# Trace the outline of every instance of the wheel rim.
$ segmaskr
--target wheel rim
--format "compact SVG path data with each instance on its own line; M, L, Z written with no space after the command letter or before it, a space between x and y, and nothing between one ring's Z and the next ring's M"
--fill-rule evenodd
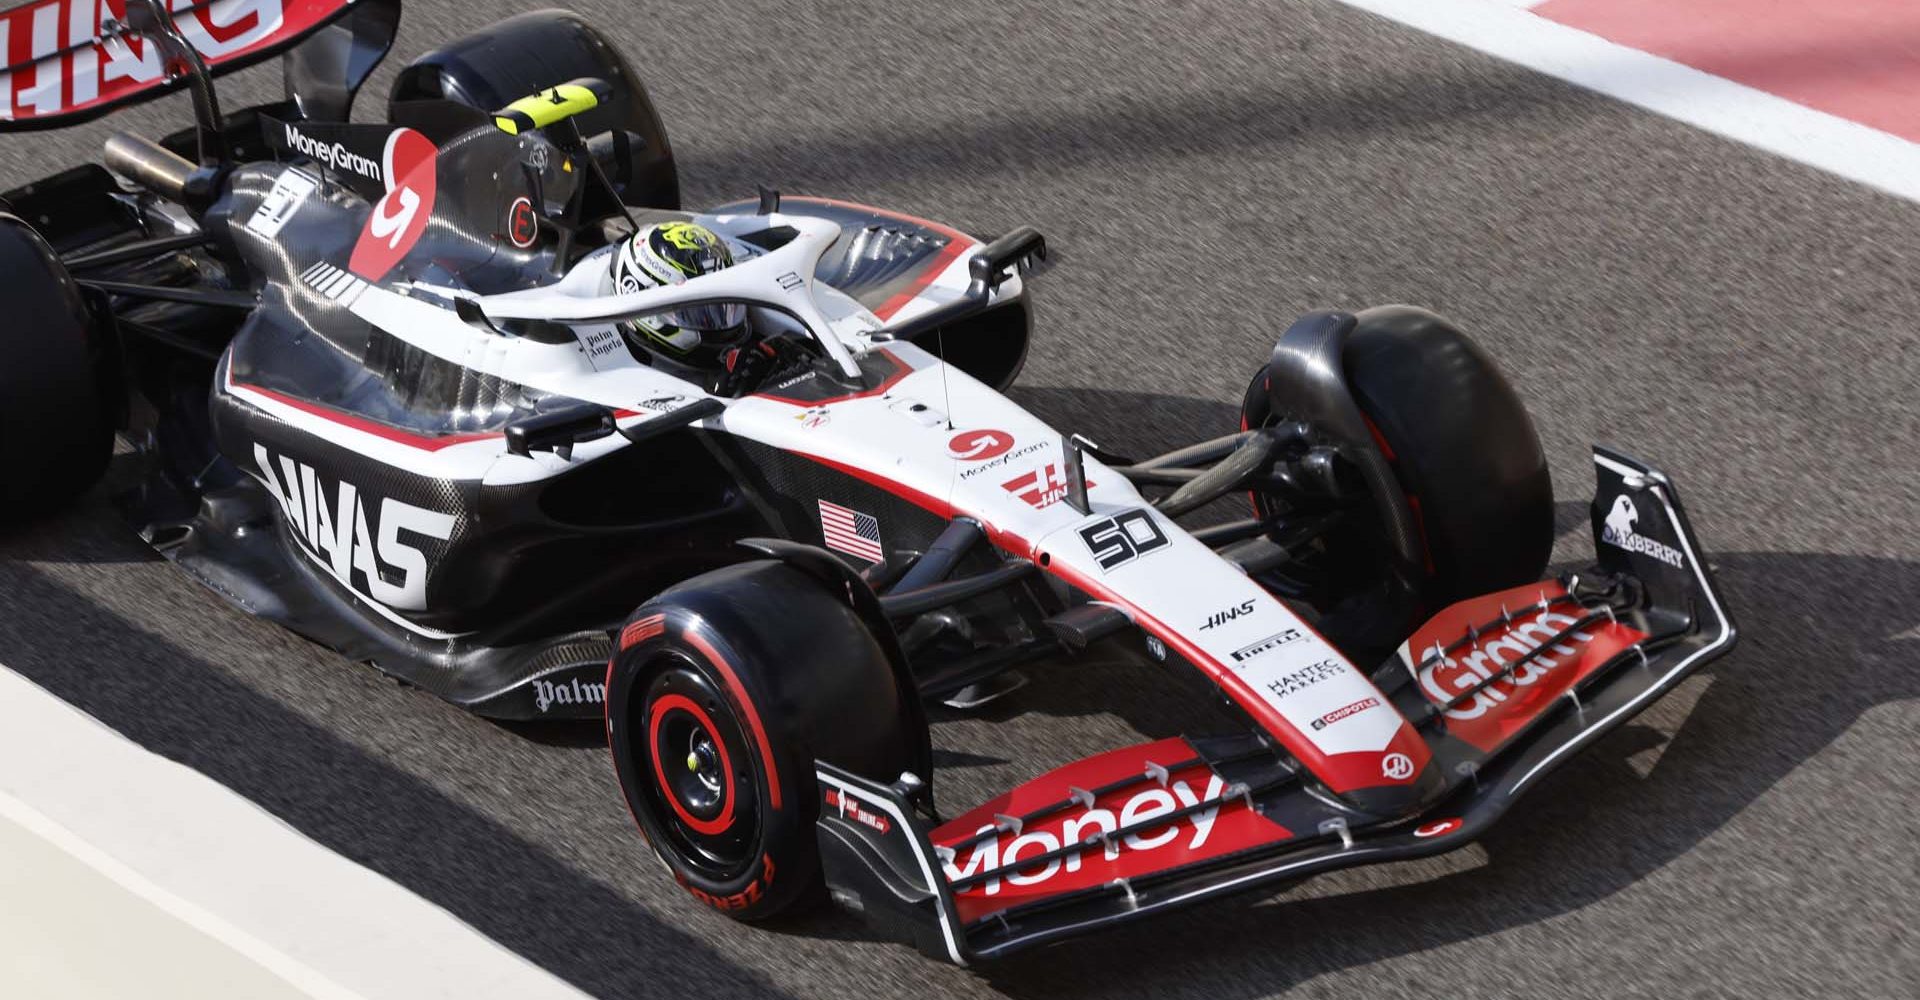
M760 815L752 754L734 710L696 666L677 655L668 656L640 694L644 742L635 740L635 772L648 775L642 795L669 848L686 864L715 879L728 879L746 870L757 857Z
M657 698L649 708L649 736L656 784L677 817L692 830L707 837L724 832L733 821L735 780L731 772L731 757L718 735L718 726L698 704L682 694L670 693Z
M1298 554L1290 565L1267 575L1280 593L1307 601L1323 610L1379 577L1379 568L1387 557L1370 540L1379 530L1364 519L1319 540L1310 551ZM1266 379L1264 371L1253 379L1244 398L1239 422L1241 431L1273 427L1282 419L1265 403ZM1269 495L1249 489L1247 495L1254 516L1263 522L1284 511ZM1342 559L1341 552L1364 552L1365 559Z

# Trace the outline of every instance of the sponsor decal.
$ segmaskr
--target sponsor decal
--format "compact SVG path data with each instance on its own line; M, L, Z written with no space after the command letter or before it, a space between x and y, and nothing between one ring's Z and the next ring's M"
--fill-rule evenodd
M334 171L352 173L385 185L387 181L380 162L351 150L344 142L318 139L294 124L283 124L285 145L292 151L309 158Z
M1050 442L1041 441L998 453L990 458L966 459L975 464L961 468L959 473L960 479L968 479L983 473L1003 468L1018 459L1050 447Z
M641 408L664 412L680 408L689 402L689 397L677 394L653 397L642 401L638 404Z
M1265 687L1276 698L1283 698L1299 693L1329 678L1342 675L1346 670L1345 664L1334 657L1318 660L1267 681Z
M795 420L799 422L803 428L811 429L819 427L829 423L831 419L831 413L826 407L812 407L795 416Z
M884 554L881 542L880 524L874 516L860 512L820 499L818 503L824 541L827 548L873 563L883 562Z
M1421 838L1429 838L1443 835L1454 832L1462 827L1463 821L1458 817L1439 820L1417 827L1412 831L1414 836Z
M304 203L305 199L317 188L317 181L303 172L290 168L281 172L275 179L270 191L246 222L246 229L269 240L276 237L287 222Z
M411 249L425 230L435 202L437 162L437 149L423 134L408 128L395 128L387 135L379 171L385 185L385 194L375 202L352 253L348 269L371 282L384 277Z
M367 283L322 260L303 271L300 277L304 283L326 298L350 307L359 296L368 287Z
M1067 494L1067 485L1059 468L1055 463L1049 462L1038 469L1033 470L1002 483L1002 488L1036 509L1044 509L1064 499Z
M596 370L601 370L603 362L619 360L625 353L622 339L618 331L611 327L575 327L575 336L590 365Z
M1329 712L1316 719L1312 720L1311 727L1315 730L1321 730L1348 717L1376 706L1380 703L1376 697L1370 696Z
M838 810L840 816L868 827L884 836L891 831L891 821L884 815L868 810L852 795L830 786L826 791L824 799L827 806Z
M978 461L995 458L1004 454L1013 447L1014 439L1010 434L997 430L983 429L960 432L951 437L948 443L948 450L954 458L969 461Z
M558 682L536 679L531 682L534 691L536 708L544 714L554 705L599 705L605 702L605 685L598 682L583 682L577 677L568 682Z
M388 498L377 497L342 479L331 483L314 468L283 455L275 457L257 443L252 449L259 475L282 508L291 533L314 561L350 590L377 603L401 610L424 610L430 559L418 540L449 540L458 518Z
M940 827L931 835L937 845L953 845L984 832L995 834L942 854L943 871L950 882L987 874L983 880L955 892L963 919L972 920L1009 906L1165 870L1288 838L1291 833L1234 798L1223 800L1227 783L1202 765L1172 772L1164 786L1153 782L1135 783L1101 795L1077 790L1104 788L1141 775L1150 760L1165 763L1193 758L1192 746L1177 738L1100 754L1041 776ZM1077 845L1081 848L1014 872L1004 866ZM1028 817L1019 829L1006 829L996 824L995 812ZM1036 817L1042 807L1072 799L1070 807Z
M1410 757L1403 753L1395 752L1386 754L1382 758L1382 776L1390 780L1397 781L1404 781L1412 777L1414 773L1414 766Z
M1078 530L1081 538L1103 572L1112 570L1169 545L1168 537L1146 509L1136 508L1111 517L1100 519Z
M538 217L529 198L521 195L512 202L507 213L507 236L514 246L523 249L533 246L538 236Z
M1644 555L1679 569L1684 569L1684 556L1678 549L1654 539L1636 533L1634 529L1640 515L1631 499L1625 495L1618 495L1603 521L1601 541L1627 551Z
M1417 630L1400 651L1401 660L1415 670L1423 695L1438 704L1480 689L1446 712L1449 733L1487 752L1498 747L1582 677L1646 636L1626 623L1606 620L1568 632L1580 619L1560 610L1513 613L1503 622L1509 608L1526 608L1565 593L1556 583L1520 587L1453 605ZM1477 629L1474 642L1436 657L1436 646L1447 648L1467 635L1469 627Z
M682 882L682 886L698 900L718 910L730 911L743 909L759 901L771 886L775 876L776 866L770 855L763 854L760 873L743 890L726 896L715 895Z
M127 0L45 0L16 6L0 15L0 64L17 68L0 74L0 120L18 120L76 111L120 100L162 83L169 76L159 47L139 35L114 33L127 19ZM183 36L212 65L310 27L333 12L331 5L294 3L291 18L283 0L219 0L193 5L173 0L173 17Z
M1226 609L1211 614L1198 629L1207 630L1232 621L1244 615L1252 614L1255 602L1250 599Z
M1499 673L1510 663L1528 657L1559 632L1577 623L1577 618L1549 610L1521 620L1502 634L1427 666L1419 675L1422 689L1430 699L1441 703ZM1510 689L1528 688L1538 683L1564 663L1580 658L1578 645L1593 642L1592 634L1582 629L1517 667L1505 681L1485 689L1445 714L1452 719L1468 721L1482 717L1508 699Z
M1255 642L1235 650L1230 654L1235 663L1244 663L1268 652L1301 639L1303 634L1297 629L1289 627Z
M624 650L664 632L663 615L656 614L631 623L624 628L620 634L619 649Z

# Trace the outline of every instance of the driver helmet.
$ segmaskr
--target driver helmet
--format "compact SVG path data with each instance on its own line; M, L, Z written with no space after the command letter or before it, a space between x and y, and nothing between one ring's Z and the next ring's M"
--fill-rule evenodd
M666 222L644 226L627 239L614 255L610 275L615 293L628 293L650 288L681 284L691 278L708 274L733 265L732 254L723 239L702 225L685 222ZM620 328L649 348L679 363L701 368L723 368L726 356L749 339L745 304L727 303L692 306L622 322Z

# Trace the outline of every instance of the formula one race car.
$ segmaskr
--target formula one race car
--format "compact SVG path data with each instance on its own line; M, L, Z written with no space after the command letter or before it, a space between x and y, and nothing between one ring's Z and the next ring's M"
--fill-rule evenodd
M764 191L754 200L683 214L669 146L641 83L605 40L570 14L524 14L422 57L400 73L383 124L346 122L354 92L389 45L399 12L393 0L39 0L0 19L34 54L0 74L0 118L11 128L57 125L178 86L193 87L197 127L157 142L115 134L104 160L6 193L0 247L15 318L0 327L1 513L17 519L53 507L98 479L121 427L142 469L122 504L151 544L232 602L478 713L504 719L604 717L624 795L655 853L697 898L747 920L831 894L930 951L961 963L1211 897L1350 865L1447 851L1469 842L1544 774L1729 649L1735 634L1669 478L1620 452L1595 449L1594 566L1543 581L1553 534L1549 473L1527 414L1488 356L1441 318L1407 306L1305 316L1287 329L1246 390L1240 430L1150 459L1127 459L1048 426L998 393L1020 371L1029 334L1024 282L1047 248L1029 228L986 242L897 213ZM956 816L938 809L925 704L975 705L1010 696L1014 667L1083 659L1090 650L1141 656L1192 682L1207 728L1095 756L1040 776ZM674 284L631 290L609 283L609 266L627 233L663 221L704 225L735 262ZM713 379L691 377L633 331L635 321L708 308L740 309L752 331ZM214 74L283 52L291 98L223 116L210 86Z

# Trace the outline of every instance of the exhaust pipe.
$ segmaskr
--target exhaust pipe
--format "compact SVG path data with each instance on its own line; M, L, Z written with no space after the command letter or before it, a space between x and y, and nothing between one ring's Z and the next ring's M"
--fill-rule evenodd
M187 205L190 181L199 167L149 139L125 133L115 133L105 141L103 160L109 170L173 202Z

